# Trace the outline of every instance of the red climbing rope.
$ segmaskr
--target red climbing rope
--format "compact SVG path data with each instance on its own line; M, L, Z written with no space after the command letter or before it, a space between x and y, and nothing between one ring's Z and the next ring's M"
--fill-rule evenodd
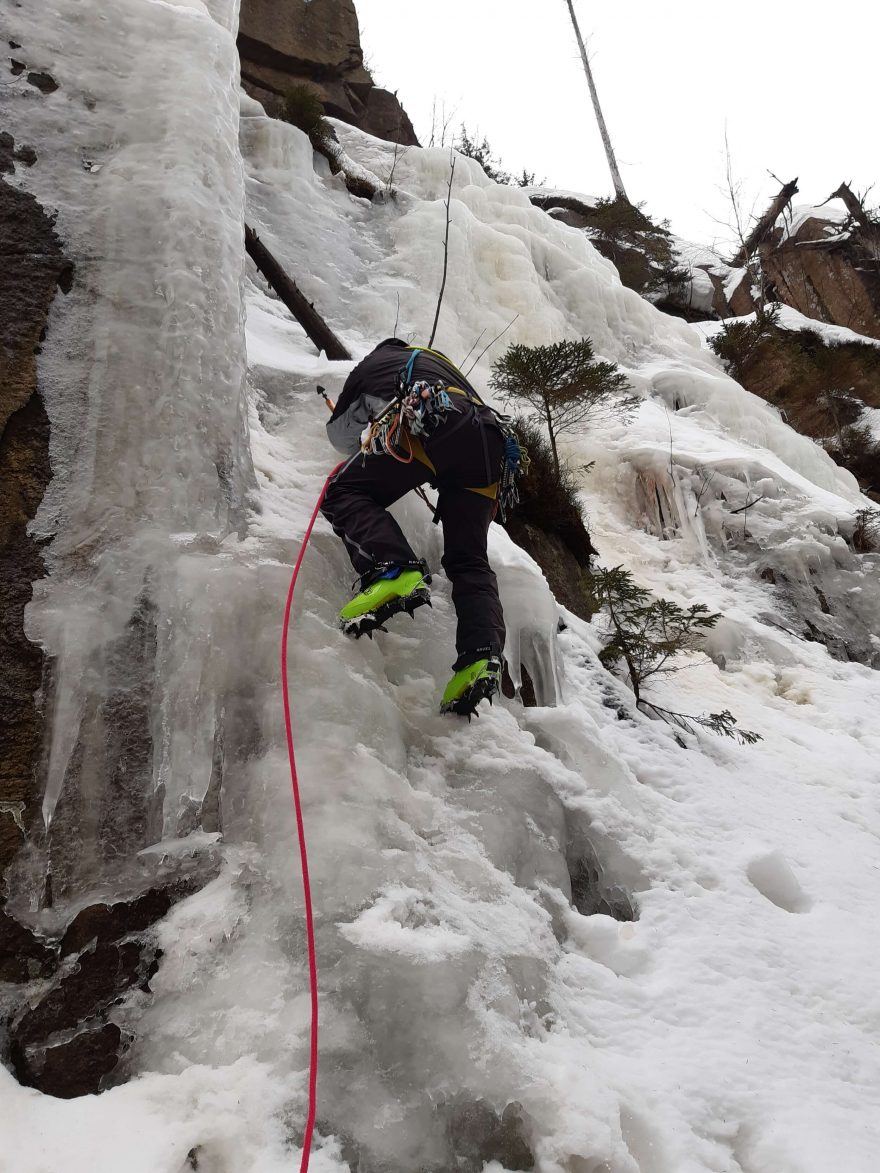
M318 1038L318 1007L317 966L311 894L305 834L292 730L287 668L287 646L293 598L299 572L312 531L332 477L343 467L344 462L332 470L326 481L316 503L303 539L291 578L284 612L281 655L282 690L286 733L300 849L307 936L311 1006L311 1021L308 1111L300 1173L307 1173L316 1114L317 1100Z

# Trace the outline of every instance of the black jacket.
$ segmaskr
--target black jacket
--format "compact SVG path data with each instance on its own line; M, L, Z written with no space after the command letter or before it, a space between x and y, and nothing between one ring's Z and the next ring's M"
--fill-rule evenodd
M413 366L412 381L423 379L433 384L439 382L462 389L473 401L482 402L475 390L453 363L437 352L421 350L395 338L383 341L354 368L345 382L342 393L326 426L329 439L335 448L346 455L353 455L359 450L362 432L372 419L377 418L398 393L400 374L406 367L414 350L418 351Z

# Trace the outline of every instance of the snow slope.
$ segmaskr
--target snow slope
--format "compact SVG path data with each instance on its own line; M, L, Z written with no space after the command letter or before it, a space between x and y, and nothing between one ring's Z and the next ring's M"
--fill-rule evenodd
M658 701L690 712L729 709L764 741L749 748L700 736L683 749L667 727L635 713L627 689L599 667L600 628L558 611L539 568L495 526L490 541L511 633L510 657L540 681L541 707L503 701L470 726L435 711L452 659L453 616L447 583L436 577L434 610L370 643L345 641L334 620L351 576L339 542L319 523L301 578L290 651L294 714L312 864L321 980L322 1030L317 1173L517 1169L566 1173L873 1173L880 1136L880 998L877 993L880 675L800 638L796 612L758 573L772 559L807 584L822 574L834 606L847 602L878 641L877 564L855 558L844 539L862 502L854 480L721 371L696 332L627 291L589 242L461 158L456 169L450 274L437 343L458 360L482 331L529 343L589 334L600 356L620 363L645 402L629 428L607 423L568 445L573 462L597 461L582 489L594 539L607 565L623 563L652 591L724 612L707 650L656 691ZM214 375L164 318L148 326L156 356L152 384L169 401L169 442L158 445L137 413L108 427L148 499L121 510L122 532L96 524L99 548L164 566L156 594L164 646L156 702L167 749L156 774L167 790L164 852L199 850L201 838L174 839L179 805L203 795L211 775L211 723L220 698L248 715L223 788L222 875L166 917L152 999L134 996L116 1013L137 1032L126 1085L68 1104L20 1087L0 1070L1 1167L26 1172L268 1173L297 1167L305 1108L308 1014L303 919L277 670L281 606L296 545L332 459L316 382L336 395L350 366L321 359L251 271L247 285L248 431L238 429L235 392L212 401ZM212 174L186 136L162 184L163 198L179 202L193 250L213 240L229 251L206 264L188 254L172 302L216 364L238 370L241 251L233 249L232 211L243 159L248 218L358 355L392 332L400 294L400 333L422 339L434 312L449 155L411 148L396 163L397 198L375 207L354 199L316 161L304 136L243 98L239 155L224 136ZM213 427L248 444L257 483L245 527L187 512L176 456ZM231 42L210 23L220 5L130 3L126 11L167 21L161 47L187 57L188 86L228 65ZM31 610L35 633L51 641L47 617L81 597L64 545L78 524L76 484L61 479L50 578ZM135 354L119 371L92 363L79 419L87 445L109 384L132 405L140 401ZM128 615L129 579L101 572L101 559L80 572L97 615ZM96 622L67 647L53 645L76 705L93 682L82 678L82 651L111 636ZM395 507L418 549L437 567L441 538L418 500ZM337 124L347 152L382 177L390 172L392 147ZM637 920L576 911L571 882L588 873L605 910L637 906ZM113 467L98 461L90 479L89 510L114 510L120 490ZM104 330L111 278L95 267L96 306L69 309L70 322ZM202 91L202 111L226 129L230 87ZM164 253L136 258L145 288L173 269ZM168 74L147 53L142 74L157 102ZM125 194L101 187L117 215L142 173L133 154ZM146 196L137 213L158 232L169 205ZM175 485L174 508L150 502ZM497 348L474 371L482 387ZM62 343L51 336L44 363L56 361ZM88 85L113 87L96 65ZM196 332L205 305L219 312ZM66 745L62 712L56 752Z

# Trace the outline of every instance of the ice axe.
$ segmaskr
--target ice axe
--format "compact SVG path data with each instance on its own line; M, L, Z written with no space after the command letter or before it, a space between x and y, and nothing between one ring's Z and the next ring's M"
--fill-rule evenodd
M335 405L326 393L326 389L322 386L318 384L316 393L323 398L331 414L335 409Z

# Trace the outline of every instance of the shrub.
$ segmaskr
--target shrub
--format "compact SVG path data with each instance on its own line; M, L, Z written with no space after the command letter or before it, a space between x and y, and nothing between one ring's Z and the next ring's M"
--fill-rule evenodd
M710 348L724 363L732 377L745 385L753 366L760 359L762 348L774 340L777 327L779 307L775 304L765 309L760 309L752 320L732 320L724 323L723 328L709 340Z
M585 522L576 480L572 471L564 466L557 472L551 448L540 427L534 419L520 417L515 420L517 434L529 457L528 467L518 483L520 501L515 510L516 520L532 525L559 538L583 568L588 568L591 557L595 554Z
M836 437L825 442L824 446L835 461L853 473L865 493L877 497L880 492L880 444L875 439L871 430L866 426L855 424L848 424L840 429Z
M576 341L565 341L542 346L512 345L493 367L490 386L497 391L504 402L528 406L546 424L557 480L563 476L557 449L557 435L576 429L590 418L609 412L625 419L638 404L638 400L621 394L627 386L627 379L612 362L596 361L590 340L586 338Z
M281 117L307 134L312 141L324 139L328 129L324 119L324 106L318 94L307 84L297 84L286 91L283 100Z

